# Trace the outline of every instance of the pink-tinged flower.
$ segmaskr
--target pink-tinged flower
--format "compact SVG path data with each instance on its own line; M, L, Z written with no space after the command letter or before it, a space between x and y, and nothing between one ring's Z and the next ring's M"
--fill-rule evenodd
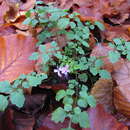
M55 71L58 75L60 77L64 76L67 77L69 72L70 72L69 67L67 64L66 66L57 68L58 69L54 69L54 73Z

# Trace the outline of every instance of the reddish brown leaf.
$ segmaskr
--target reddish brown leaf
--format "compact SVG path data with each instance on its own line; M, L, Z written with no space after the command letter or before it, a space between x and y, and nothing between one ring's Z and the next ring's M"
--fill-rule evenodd
M114 91L114 104L117 110L124 115L129 118L130 118L130 99L129 100L128 97L129 95L129 99L130 97L129 94L130 96L130 91L128 85L123 87L124 88L124 90L120 88L123 88L121 87L120 86L115 88Z
M0 36L0 42L1 40L0 49L0 81L7 80L12 81L16 79L20 74L26 74L33 71L34 69L34 62L28 60L29 56L35 51L35 40L30 36L26 36L19 34L11 34L13 35L4 36Z
M112 101L113 97L113 84L112 80L100 79L94 84L94 85L92 89L91 90L91 94L95 97L97 104L101 104L103 105L105 110L106 110L106 112L112 113L114 109L113 102L112 103L113 99Z
M105 32L102 33L102 37L103 35L105 39L106 38L108 41L112 41L114 39L112 38L119 37L120 37L126 40L126 41L130 40L130 34L128 28L129 30L128 26L124 25L120 26L113 26L115 27L107 25L106 24L106 28Z
M13 120L13 110L9 108L3 113L3 114L1 118L2 124L2 129L0 130L15 130L15 126Z
M125 61L122 65L121 68L115 71L114 72L112 75L114 80L117 82L118 86L128 86L126 85L130 84L130 73L129 75L130 69L130 62L126 60Z
M99 104L94 108L89 109L88 114L89 112L90 127L92 129L87 129L87 128L85 129L81 129L84 130L128 130L127 126L125 126L121 123L117 122L117 120L111 115L105 112L105 111L101 104Z
M34 117L30 116L26 114L21 113L16 111L14 111L14 116L13 120L15 125L15 130L33 130L33 127L35 123L35 121Z
M50 114L44 118L43 116L43 121L41 122L43 122L41 127L38 129L36 130L61 130L61 128L67 128L68 126L69 120L67 119L62 123L55 123L55 122L51 120L51 116ZM77 126L78 125L73 125L73 129L74 127L76 130L80 130L82 129Z

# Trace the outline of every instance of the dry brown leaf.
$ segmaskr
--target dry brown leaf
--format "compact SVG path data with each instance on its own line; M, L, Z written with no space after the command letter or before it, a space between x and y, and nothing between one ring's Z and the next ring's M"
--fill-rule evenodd
M123 91L119 89L121 88L117 87L115 88L114 91L114 104L117 110L128 118L130 118L130 99L127 98L128 95L126 97L126 93L127 94L129 93L130 96L130 89L129 90L128 86L124 86L125 91L125 96L123 92L121 92Z
M130 39L130 34L128 28L129 27L124 25L118 26L114 26L106 25L106 29L102 34L103 37L109 41L112 41L114 39L112 38L120 37L126 40L127 41L129 41Z
M112 113L114 109L113 104L112 97L113 99L113 82L112 80L100 79L94 84L94 85L92 89L91 90L91 94L95 97L97 104L102 104L107 112Z
M121 68L113 73L112 76L113 78L116 82L118 86L118 88L127 100L130 101L130 62L129 61L125 61Z
M9 80L11 82L17 78L20 74L26 74L33 71L34 69L34 62L29 60L28 59L31 54L35 51L35 40L30 36L25 36L21 34L10 34L12 35L4 36L0 36L0 70L0 81L7 80Z

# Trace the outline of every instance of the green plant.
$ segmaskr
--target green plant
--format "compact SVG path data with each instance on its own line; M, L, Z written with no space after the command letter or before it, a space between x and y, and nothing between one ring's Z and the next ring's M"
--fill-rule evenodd
M66 90L59 90L56 95L56 100L58 101L62 100L64 107L60 107L55 110L52 114L52 120L56 122L63 122L66 117L70 119L69 127L63 130L74 130L71 127L71 123L78 123L83 128L89 127L89 122L88 115L85 108L89 107L94 107L96 104L96 102L92 95L89 92L89 79L98 75L102 78L108 79L112 78L111 77L110 73L102 69L103 64L102 60L95 57L90 56L91 48L89 45L89 40L91 32L96 26L100 28L98 29L104 30L104 26L99 22L92 23L88 21L84 23L78 18L79 14L75 12L70 14L68 10L63 10L56 8L50 4L42 6L45 4L41 1L37 1L34 9L32 9L26 13L27 18L24 23L36 28L37 26L42 28L41 32L37 34L38 42L36 46L38 50L32 54L29 58L31 60L37 60L41 57L41 62L39 62L39 65L42 66L42 72L48 72L48 76L44 73L37 73L33 72L27 75L22 75L16 80L11 84L7 81L0 82L0 92L8 95L6 96L0 95L0 100L3 101L0 105L0 110L5 110L8 104L8 99L10 99L11 103L16 105L18 107L23 107L25 99L23 93L23 88L35 87L39 85L46 79L50 77L49 69L53 69L53 75L58 75L59 79L64 78L67 82L68 86ZM61 52L61 47L59 47L59 40L62 36L65 40ZM44 44L49 42L51 47L47 48L46 44Z
M23 88L26 88L35 87L40 84L41 84L42 80L46 79L47 77L47 75L45 74L37 74L34 72L31 73L27 75L21 75L11 84L10 85L9 81L1 81L0 84L0 92L6 94L6 96L0 95L1 104L0 105L0 111L4 111L8 105L8 100L10 100L12 104L13 104L20 108L23 107L25 99L23 92Z
M89 121L87 112L82 110L88 106L93 107L96 105L96 102L92 95L89 94L88 89L87 83L89 78L89 73L95 76L98 74L103 78L107 79L111 78L110 74L106 70L102 70L103 62L101 59L96 59L96 57L90 57L89 54L90 53L89 40L90 34L96 25L102 30L104 29L104 26L98 21L93 24L90 22L82 23L79 18L77 13L68 13L68 11L59 9L51 5L41 6L38 3L35 8L36 9L31 10L26 14L28 18L24 22L24 24L28 24L34 27L38 26L42 27L42 31L37 35L38 41L37 45L40 51L34 52L30 58L32 60L36 60L39 58L43 58L41 63L45 73L45 68L49 68L51 66L58 67L53 70L60 78L65 77L68 81L68 88L65 90L59 90L56 95L56 100L58 101L62 100L64 107L60 107L55 110L52 114L52 120L56 122L63 122L66 117L70 119L69 127L65 130L71 130L71 123L78 123L83 128L89 127ZM58 46L58 37L64 37L67 41L63 48L63 51L60 51L60 48ZM46 41L51 42L51 48L46 49ZM56 41L53 41L54 37L56 37ZM32 11L35 15L31 16ZM40 4L44 4L41 1Z
M121 38L115 38L113 39L114 43L109 43L109 46L113 48L114 50L109 52L109 57L112 63L113 62L117 62L121 56L122 56L128 59L129 61L130 59L130 42L128 42Z

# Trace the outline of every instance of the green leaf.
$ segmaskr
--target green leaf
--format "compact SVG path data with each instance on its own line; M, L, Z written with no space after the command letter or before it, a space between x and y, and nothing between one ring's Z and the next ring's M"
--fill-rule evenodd
M98 73L98 72L97 68L93 67L90 67L90 71L95 77Z
M38 23L39 21L35 19L32 19L30 23L28 24L31 25L33 27L35 27Z
M130 42L125 42L125 45L128 51L129 50L130 52Z
M45 53L46 51L46 46L44 45L40 45L39 48L40 52L41 52Z
M69 24L72 29L76 27L76 24L74 22L70 22L70 24Z
M56 56L58 59L62 59L62 55L60 51L57 52L53 55Z
M80 96L81 97L85 99L89 96L88 95L87 91L82 90L82 91L79 92Z
M87 92L88 90L88 86L84 85L82 85L82 89L81 87L82 91L83 91Z
M59 101L66 96L66 94L65 90L59 90L56 95L56 100Z
M74 109L74 113L77 114L77 115L81 113L81 109L79 107L75 107Z
M42 1L37 1L34 3L38 5L39 4L44 4L44 2Z
M89 47L89 44L85 41L83 40L79 41L81 42L83 46L88 47Z
M103 61L101 59L97 59L95 62L95 67L98 67L99 68L103 66Z
M126 58L130 61L130 51L128 51L127 54Z
M31 12L29 11L28 10L25 14L26 17L30 17L31 16Z
M42 43L43 42L48 38L52 36L53 34L50 32L46 30L45 30L41 32L37 37L40 43L41 42ZM45 46L44 44L43 46Z
M12 90L11 86L9 82L10 81L1 81L0 84L0 92L3 93L10 93Z
M106 70L100 70L99 75L102 77L100 78L107 79L111 79L111 74Z
M25 80L22 84L23 88L29 88L30 87L28 82L26 81Z
M116 45L121 45L122 43L121 39L119 38L114 38L113 41L114 41Z
M72 115L72 119L71 117L73 123L77 124L79 121L79 115L77 114Z
M95 27L94 25L90 25L89 27L92 31L93 29L94 31Z
M69 19L67 18L62 18L60 19L59 19L57 24L60 29L64 29L68 26L69 22Z
M29 60L37 60L39 57L39 53L37 52L36 52L32 53L32 54L29 58Z
M67 89L66 91L66 95L68 95L72 96L75 92L73 89Z
M47 78L47 75L45 74L39 75L41 74L37 75L29 75L27 76L27 80L29 84L29 86L35 86L36 88L36 86L41 84L43 82L41 81Z
M18 88L19 85L21 85L22 80L16 79L13 84L12 87L14 88Z
M43 55L42 53L42 61L45 65L50 59L50 58L48 54L44 53Z
M87 112L81 112L79 116L79 123L81 128L89 128L90 126L89 120Z
M76 48L76 51L80 54L84 55L85 54L84 50L80 47Z
M25 100L25 98L22 92L16 91L14 93L13 91L10 95L10 99L11 103L16 105L16 106L20 108L23 107Z
M104 31L105 30L105 26L100 22L99 21L95 21L94 25L95 24L101 31Z
M80 80L80 81L85 82L87 82L88 78L88 75L85 73L81 73L83 74L79 74L78 77Z
M82 98L81 98L79 99L78 99L77 103L79 107L86 108L88 104L87 105L87 100Z
M89 96L87 96L87 100L88 104L92 107L95 107L96 106L96 102L95 98L91 95Z
M116 51L109 51L108 56L109 60L113 63L117 63L115 62L119 61L120 55L120 53Z
M73 104L73 98L68 96L65 96L63 100L63 104Z
M56 47L58 45L54 40L52 43L51 41L51 45L52 47Z
M74 40L76 36L75 35L73 31L70 31L66 33L67 39L70 40Z
M109 45L111 48L115 48L116 47L115 44L114 44L110 42Z
M0 95L0 111L4 111L7 107L8 105L8 101L6 96Z
M32 20L33 19L29 17L25 19L23 23L23 24L27 25L31 25L30 24Z
M72 109L72 105L70 104L65 104L64 106L64 110L67 112L71 111Z
M63 122L67 115L63 108L60 107L56 109L52 114L52 120L57 123L59 122Z

